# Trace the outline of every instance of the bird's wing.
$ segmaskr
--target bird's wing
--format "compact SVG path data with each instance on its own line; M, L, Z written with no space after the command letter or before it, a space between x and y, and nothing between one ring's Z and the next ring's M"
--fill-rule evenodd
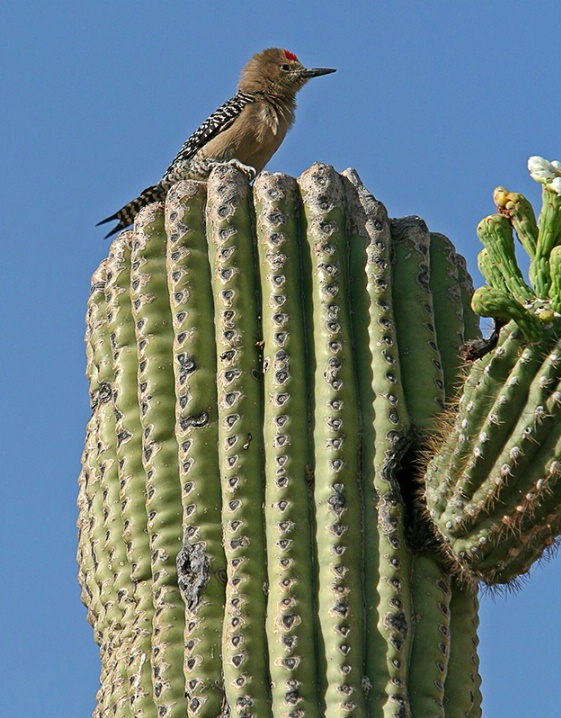
M227 101L211 114L204 123L200 125L186 141L164 174L164 178L175 164L187 161L193 157L199 149L205 145L211 138L231 125L234 120L241 112L246 105L256 101L258 97L249 93L239 92Z

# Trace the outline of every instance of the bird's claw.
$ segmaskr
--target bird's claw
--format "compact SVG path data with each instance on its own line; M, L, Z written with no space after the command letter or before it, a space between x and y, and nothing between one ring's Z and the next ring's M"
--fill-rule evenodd
M209 163L211 167L222 165L229 165L234 167L240 171L245 174L250 182L254 180L257 174L255 168L251 166L245 164L238 160L234 158L224 162L216 161L212 161Z

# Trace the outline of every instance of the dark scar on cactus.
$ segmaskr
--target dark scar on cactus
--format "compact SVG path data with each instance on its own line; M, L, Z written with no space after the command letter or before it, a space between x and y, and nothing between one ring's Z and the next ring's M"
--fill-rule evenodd
M191 543L187 535L184 538L183 546L177 557L178 583L187 606L191 610L196 609L204 589L207 584L210 577L210 559L205 552L204 547L202 543Z
M464 360L468 362L473 362L483 357L490 352L496 347L501 329L507 322L503 320L494 319L494 328L492 334L487 338L476 339L465 342L461 348L461 355Z

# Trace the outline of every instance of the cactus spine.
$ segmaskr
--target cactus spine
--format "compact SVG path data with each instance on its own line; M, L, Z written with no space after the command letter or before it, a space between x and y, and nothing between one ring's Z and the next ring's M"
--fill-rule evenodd
M79 482L79 557L81 590L103 663L96 715L173 717L394 718L475 718L482 714L477 652L477 582L505 583L525 571L561 531L558 480L561 473L561 335L556 198L536 221L526 200L502 188L495 194L499 211L479 229L486 246L479 261L490 286L475 294L474 308L506 324L491 343L481 339L472 304L473 288L463 260L444 236L430 232L419 218L392 220L351 169L342 174L317 163L298 179L261 173L252 189L236 167L216 166L207 182L183 181L170 190L165 205L151 205L140 212L133 231L121 233L93 278L86 328L87 371L92 401ZM527 285L516 265L511 229L530 253L538 285ZM466 370L459 353L464 340L483 355ZM431 435L442 421L449 436L439 442ZM430 456L424 477L419 457Z

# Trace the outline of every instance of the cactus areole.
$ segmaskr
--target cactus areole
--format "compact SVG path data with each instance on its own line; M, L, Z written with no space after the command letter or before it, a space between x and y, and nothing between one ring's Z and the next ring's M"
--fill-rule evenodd
M501 585L526 572L561 532L561 298L560 201L544 183L544 208L537 220L523 195L496 189L498 213L480 223L480 266L488 284L474 293L465 262L445 236L431 232L418 216L389 220L384 206L368 192L353 169L342 174L317 163L297 179L279 174L260 173L253 186L233 165L217 165L206 182L185 180L172 187L165 202L142 209L132 230L121 233L93 276L87 315L86 351L92 413L88 422L79 483L78 558L82 598L100 650L101 672L95 716L162 718L351 718L475 718L482 714L477 648L478 584ZM530 283L526 282L514 256L513 228L530 257ZM493 340L481 339L477 314L497 320Z

